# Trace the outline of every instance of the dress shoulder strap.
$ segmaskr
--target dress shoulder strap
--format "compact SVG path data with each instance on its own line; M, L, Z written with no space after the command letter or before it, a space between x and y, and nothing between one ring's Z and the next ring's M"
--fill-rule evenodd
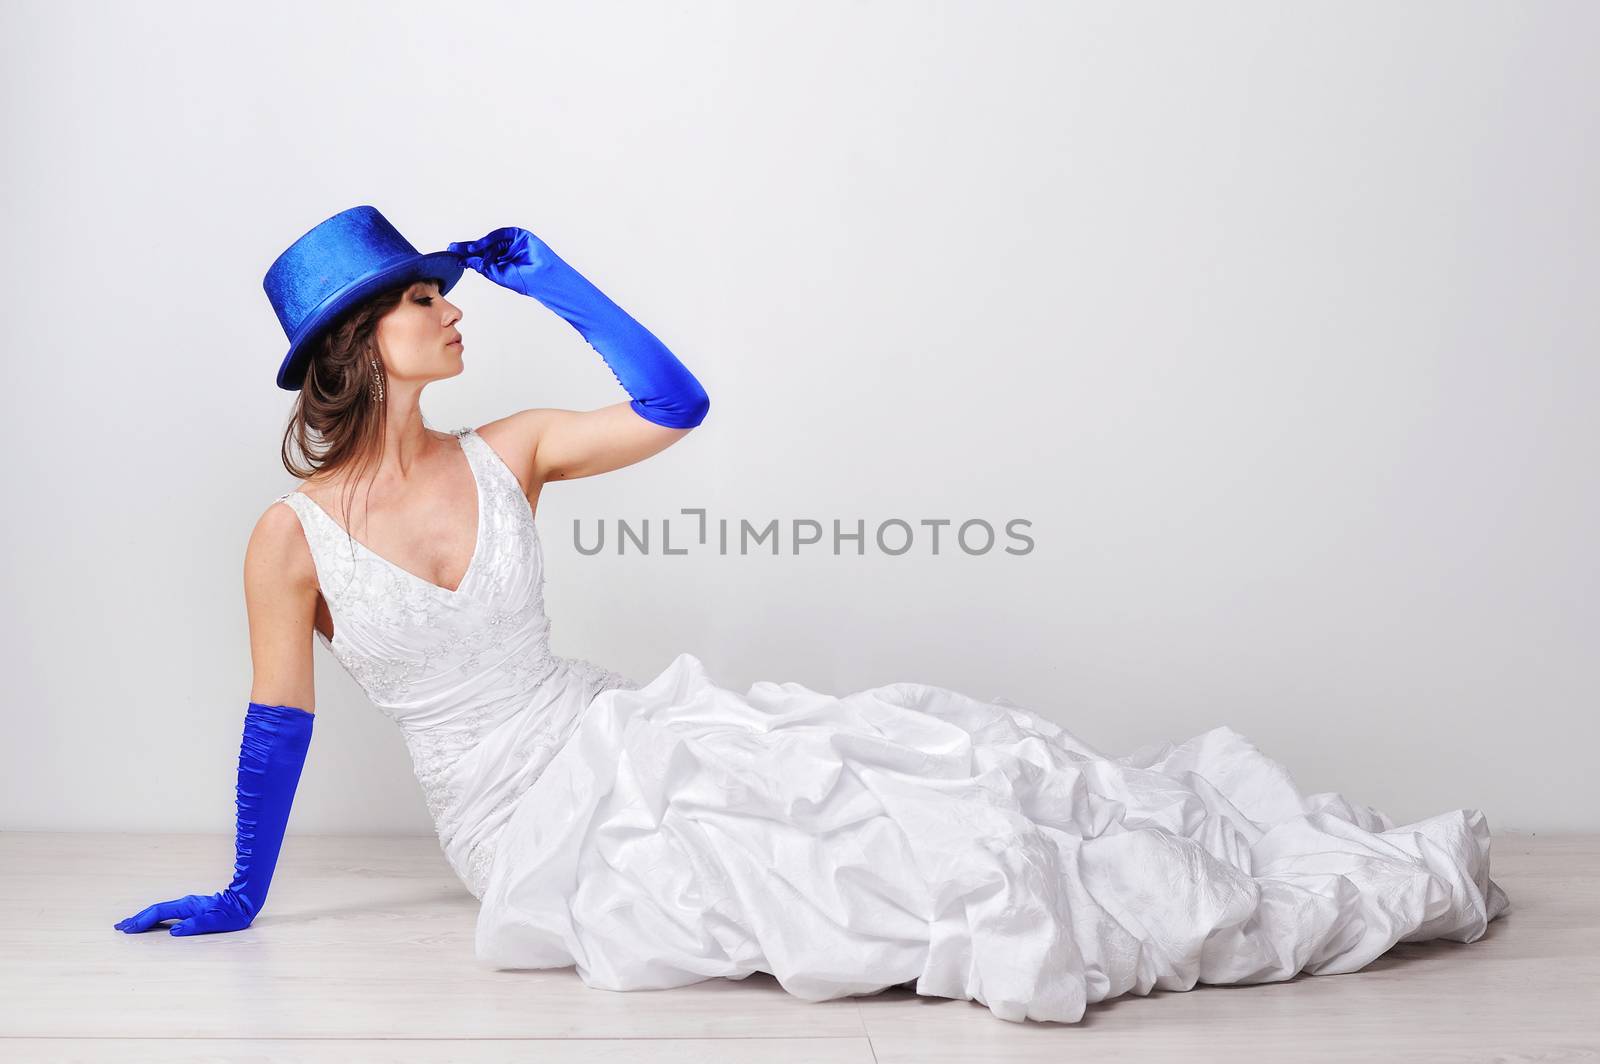
M313 516L306 512L305 506L312 501L300 491L290 490L276 497L274 501L287 503L300 519L305 529L309 541L312 537L311 521L307 519Z
M309 547L319 583L326 597L331 576L337 571L341 572L350 568L353 561L344 565L333 564L337 555L336 548L344 545L345 536L315 502L302 492L291 490L277 496L274 501L286 503L296 514Z

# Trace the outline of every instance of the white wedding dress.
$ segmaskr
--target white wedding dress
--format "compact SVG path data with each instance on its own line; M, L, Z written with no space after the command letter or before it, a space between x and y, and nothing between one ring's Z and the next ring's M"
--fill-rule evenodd
M478 535L472 562L455 592L401 569L349 538L328 512L299 491L279 496L299 514L335 628L327 649L402 730L448 863L481 904L475 930L478 960L495 968L575 967L585 984L612 990L656 989L764 971L808 1001L871 993L913 980L918 994L977 1000L1004 1020L1079 1021L1087 1004L1123 994L1356 971L1401 941L1476 941L1509 901L1490 875L1490 833L1482 812L1461 808L1406 825L1333 792L1301 796L1285 769L1227 726L1118 758L1101 754L1053 723L1002 700L985 701L932 685L904 681L836 697L793 683L759 682L743 695L715 685L696 656L682 653L648 684L550 650L541 543L522 487L490 445L471 428L456 431L479 489Z

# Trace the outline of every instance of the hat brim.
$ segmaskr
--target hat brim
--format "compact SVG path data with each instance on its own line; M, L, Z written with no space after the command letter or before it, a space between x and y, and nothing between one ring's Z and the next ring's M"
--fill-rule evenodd
M446 294L455 286L465 269L463 258L456 252L443 251L434 253L406 257L332 293L303 321L277 372L277 384L282 389L296 391L303 386L311 342L346 310L367 297L391 287L413 281L431 278L439 278L441 295Z

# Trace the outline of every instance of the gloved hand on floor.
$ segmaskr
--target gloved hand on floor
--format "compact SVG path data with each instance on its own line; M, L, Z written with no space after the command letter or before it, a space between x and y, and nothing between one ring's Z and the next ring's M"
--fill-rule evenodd
M239 760L236 793L236 863L232 882L226 889L210 896L194 894L155 904L113 925L126 933L142 933L167 920L180 921L169 928L170 935L181 936L240 930L250 925L265 903L311 736L314 715L297 707L264 705L250 701L247 710Z

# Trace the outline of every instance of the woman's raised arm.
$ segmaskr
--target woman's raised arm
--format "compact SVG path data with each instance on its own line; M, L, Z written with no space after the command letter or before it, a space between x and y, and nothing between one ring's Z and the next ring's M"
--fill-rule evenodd
M635 463L666 448L704 421L710 409L709 393L695 376L662 341L528 230L518 227L502 227L475 241L451 243L449 250L461 256L464 263L506 289L534 298L565 319L601 357L630 398L628 402L588 411L547 408L524 410L505 418L495 431L503 437L510 437L517 464L531 469L529 488L553 480L590 476Z

